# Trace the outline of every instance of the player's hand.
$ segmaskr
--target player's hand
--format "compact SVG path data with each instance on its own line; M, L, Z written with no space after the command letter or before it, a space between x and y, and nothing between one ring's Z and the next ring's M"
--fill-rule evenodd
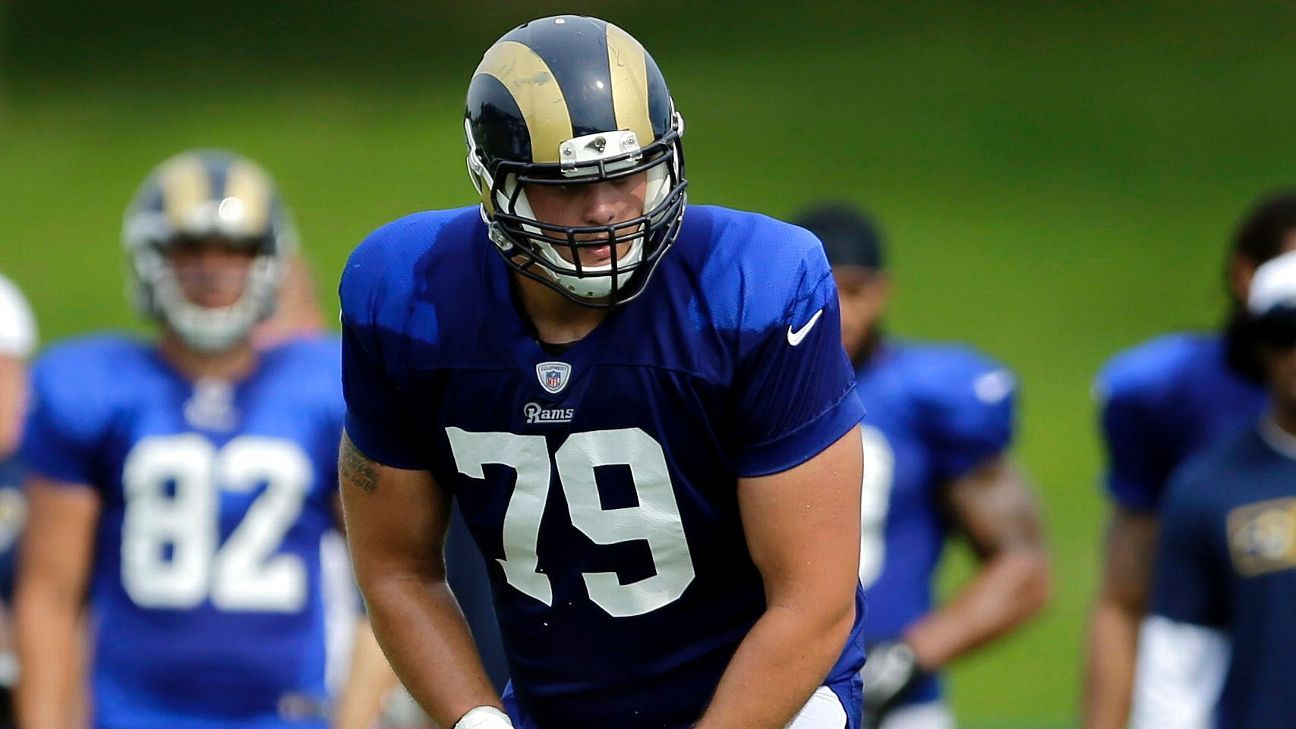
M869 648L866 662L861 672L863 687L864 711L872 726L877 726L888 711L896 705L908 689L925 675L923 670L918 666L913 649L903 641L891 641L875 644Z

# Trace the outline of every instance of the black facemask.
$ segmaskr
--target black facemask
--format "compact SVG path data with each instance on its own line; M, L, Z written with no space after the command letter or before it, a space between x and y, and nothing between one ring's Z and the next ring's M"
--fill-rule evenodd
M1252 328L1254 341L1262 347L1272 350L1286 350L1296 347L1296 306L1283 305L1271 310L1264 315L1254 318Z

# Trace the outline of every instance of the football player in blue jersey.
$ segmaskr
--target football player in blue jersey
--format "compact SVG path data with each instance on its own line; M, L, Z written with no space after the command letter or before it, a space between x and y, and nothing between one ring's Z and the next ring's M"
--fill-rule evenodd
M34 350L36 342L35 320L29 304L19 288L8 279L0 274L0 462L15 453L20 439L28 392L27 377L27 360Z
M1254 423L1266 403L1259 367L1247 338L1244 303L1256 268L1282 252L1296 248L1296 192L1282 192L1261 199L1238 226L1227 262L1226 277L1231 307L1229 321L1221 333L1181 333L1162 336L1121 353L1110 360L1098 376L1095 389L1101 408L1101 426L1107 458L1106 486L1112 505L1107 528L1102 582L1091 614L1082 721L1085 729L1124 729L1128 720L1139 626L1143 618L1150 584L1161 497L1170 474L1189 457L1212 444L1216 439Z
M1267 729L1292 726L1296 719L1296 621L1292 621L1296 603L1296 251L1271 260L1257 269L1247 302L1254 319L1253 336L1271 400L1266 412L1238 433L1223 437L1175 471L1161 507L1161 527L1149 612L1140 632L1131 729L1211 729Z
M19 288L0 274L0 727L11 727L14 721L12 696L17 670L11 619L12 593L16 562L17 544L26 515L26 501L22 493L23 468L17 454L29 392L27 360L35 349L37 339L35 321L30 306Z
M804 212L795 222L820 237L833 270L841 300L843 343L856 368L857 391L870 416L862 427L866 464L861 512L860 579L868 594L869 612L864 632L870 656L863 672L865 711L872 725L892 729L953 727L953 718L942 702L937 670L972 650L1016 628L1043 607L1049 588L1049 566L1033 492L1008 454L1013 434L1015 381L1009 370L968 347L884 338L882 320L890 292L880 236L874 223L859 210L841 203L825 203ZM945 540L954 533L965 536L981 563L973 579L945 605L933 607L932 580Z
M341 280L344 390L349 408L339 469L353 558L377 636L405 684L439 725L458 729L703 728L858 727L862 607L857 578L862 409L840 341L837 295L822 249L808 232L757 214L685 204L684 128L657 65L636 40L610 22L568 15L534 20L509 32L487 50L469 84L465 121L470 175L482 198L478 207L415 214L379 228L351 256ZM452 498L486 558L513 681L502 698L489 686L446 581L441 549Z
M68 707L82 688L74 669L81 610L88 601L93 725L105 729L323 728L326 724L324 615L319 584L321 537L335 525L337 443L343 422L338 342L331 338L295 338L263 352L250 346L250 331L271 312L285 257L295 241L291 222L267 173L249 160L222 151L194 151L169 159L149 175L125 214L124 237L138 308L159 327L154 340L107 334L67 341L49 349L33 367L34 402L23 443L30 510L16 602L22 672L18 696L22 727L68 727Z

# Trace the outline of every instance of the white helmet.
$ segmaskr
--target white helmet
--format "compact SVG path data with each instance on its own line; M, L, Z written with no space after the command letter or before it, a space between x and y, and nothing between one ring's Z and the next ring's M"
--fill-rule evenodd
M165 323L189 346L201 352L220 352L245 340L253 326L273 312L287 257L298 243L289 212L281 202L271 177L255 162L229 152L214 150L190 150L172 157L157 167L145 180L124 215L123 238L133 278L133 300L140 314ZM232 305L216 308L203 307L189 301L182 292L166 252L179 241L214 237L224 239L255 253L241 297Z

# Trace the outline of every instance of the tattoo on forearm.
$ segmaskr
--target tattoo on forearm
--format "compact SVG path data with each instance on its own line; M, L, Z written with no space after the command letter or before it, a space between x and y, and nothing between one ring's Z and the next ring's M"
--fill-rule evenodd
M356 449L348 437L344 433L339 452L339 473L342 484L350 483L367 493L373 493L378 487L378 471L375 465Z

